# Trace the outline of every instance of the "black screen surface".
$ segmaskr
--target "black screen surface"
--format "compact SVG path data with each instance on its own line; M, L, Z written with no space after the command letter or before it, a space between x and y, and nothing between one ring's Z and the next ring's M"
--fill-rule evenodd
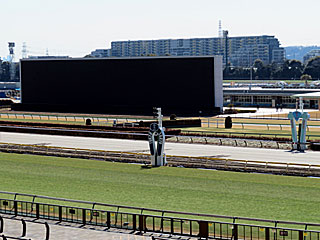
M41 60L21 60L21 77L22 105L28 106L34 110L69 112L86 112L132 114L152 114L152 107L162 107L164 114L192 114L197 115L200 111L204 113L214 111L214 57L188 57L184 58L178 57L169 57L167 58L135 58L87 59Z

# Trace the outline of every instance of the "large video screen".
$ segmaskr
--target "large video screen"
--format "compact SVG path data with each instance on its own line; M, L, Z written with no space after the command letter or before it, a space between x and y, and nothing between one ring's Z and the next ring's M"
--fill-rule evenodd
M21 60L21 78L22 106L33 109L27 110L55 111L66 112L136 114L152 114L152 107L161 107L165 114L180 114L197 115L201 113L211 113L217 110L214 103L214 57L152 57L148 58L123 58L83 59Z

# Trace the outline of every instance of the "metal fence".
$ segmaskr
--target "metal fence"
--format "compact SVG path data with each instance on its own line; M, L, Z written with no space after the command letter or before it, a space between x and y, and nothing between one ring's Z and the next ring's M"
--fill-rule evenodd
M232 127L238 129L255 129L268 130L266 131L273 130L278 130L283 131L281 130L286 130L290 131L291 129L291 125L289 124L268 123L263 123L253 122L249 123L243 122L233 122ZM202 127L215 128L225 128L225 118L218 118L212 119L208 118L206 119L202 119ZM310 130L316 131L320 131L320 125L308 125L307 127L307 131L312 131ZM281 119L284 120L289 120L287 119ZM247 119L249 118L244 118Z
M198 136L217 137L230 137L228 138L235 137L245 137L243 138L250 137L252 138L257 137L261 138L263 137L267 137L268 139L277 138L285 138L289 140L291 139L291 134L290 132L286 133L268 133L270 132L265 133L261 133L257 132L258 133L250 132L246 132L226 131L207 131L187 130L183 130L182 133L190 135ZM311 134L307 133L306 138L308 140L312 139L316 140L320 139L320 134Z
M320 224L269 220L204 214L189 213L140 208L72 200L6 192L0 192L3 195L8 195L15 198L0 198L0 213L18 216L23 216L38 219L46 219L55 221L76 223L84 225L92 225L112 228L125 229L143 233L148 232L211 239L231 239L236 240L241 239L245 240L252 239L274 240L279 239L316 240L320 240ZM62 201L71 205L66 205L42 203L35 201L36 198L41 200ZM19 196L30 197L34 201L25 201L16 199ZM85 205L91 205L91 207L76 207L80 204ZM112 208L115 210L102 210L102 208Z
M74 115L53 115L31 114L9 113L0 113L0 118L8 119L23 120L39 120L46 121L61 122L76 123L74 124L81 123L85 123L87 119L90 119L93 124L98 125L110 125L115 123L116 124L124 124L129 123L138 122L142 120L146 120L148 119L136 118L128 118L106 117L98 117Z

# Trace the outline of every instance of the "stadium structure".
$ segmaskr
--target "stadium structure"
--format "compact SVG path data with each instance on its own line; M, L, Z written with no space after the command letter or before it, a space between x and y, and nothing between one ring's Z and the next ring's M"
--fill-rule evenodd
M212 115L218 113L222 110L223 103L222 80L222 56L204 56L202 57L149 57L127 58L92 58L70 59L22 59L20 64L21 80L21 104L16 105L12 108L16 110L37 111L93 113L151 115L153 107L161 107L165 115L175 114L196 116L203 115Z

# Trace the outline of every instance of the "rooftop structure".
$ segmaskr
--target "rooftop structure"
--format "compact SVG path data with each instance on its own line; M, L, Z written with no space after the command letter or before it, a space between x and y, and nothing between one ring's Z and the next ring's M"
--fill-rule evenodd
M256 59L261 59L266 65L273 62L282 63L285 58L285 51L280 46L279 40L273 36L264 35L260 36L229 37L226 30L224 33L222 37L208 38L173 39L146 40L130 41L113 41L111 44L111 56L116 57L128 57L151 56L197 56L222 55L224 64L225 66L227 61L230 66L241 66L245 67L252 66Z
M97 49L93 51L89 54L93 57L101 58L102 57L110 57L111 53L111 49Z

